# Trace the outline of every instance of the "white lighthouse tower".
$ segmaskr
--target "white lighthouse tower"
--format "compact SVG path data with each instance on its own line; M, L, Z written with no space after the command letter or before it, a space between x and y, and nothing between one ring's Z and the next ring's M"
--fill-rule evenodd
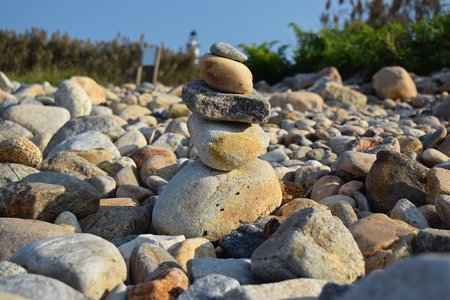
M193 30L190 34L189 42L187 44L187 52L193 54L194 58L194 64L198 64L198 62L200 55L200 50L199 46L200 46L198 41L197 34L195 30Z

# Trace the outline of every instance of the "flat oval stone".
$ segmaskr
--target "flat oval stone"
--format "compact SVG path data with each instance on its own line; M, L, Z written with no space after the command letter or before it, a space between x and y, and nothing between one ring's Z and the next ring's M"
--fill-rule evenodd
M243 62L247 60L247 56L243 53L235 48L229 44L224 42L215 42L210 48L210 52L213 54L233 60L240 62Z
M188 128L194 145L202 162L212 168L225 171L236 169L261 155L265 153L266 149L269 145L269 140L266 134L258 124L248 124L233 122L215 122L203 119L193 114L188 118Z
M184 235L188 237L203 237L214 241L219 239L244 223L252 223L257 219L267 215L280 205L282 196L277 177L271 166L266 162L256 159L242 167L229 172L224 172L212 169L206 166L199 160L187 165L175 175L160 195L154 207L152 220L154 228L161 234L174 235Z
M70 120L70 114L67 109L60 107L37 106L33 105L15 105L8 108L3 114L2 118L12 121L22 126L37 135L53 134L59 130L66 122Z
M199 71L202 78L211 87L220 91L225 92L243 94L250 92L253 87L253 77L251 71L243 64L233 60L209 54L206 54L199 59Z
M195 80L184 85L182 93L182 99L189 109L194 113L203 118L215 121L232 121L248 123L264 123L268 121L270 110L270 102L256 91L252 90L246 94L226 93L222 93L215 90L210 87L202 80Z

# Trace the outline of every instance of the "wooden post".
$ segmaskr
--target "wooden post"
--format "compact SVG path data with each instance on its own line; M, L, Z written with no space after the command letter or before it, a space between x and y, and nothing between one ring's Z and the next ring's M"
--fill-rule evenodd
M153 74L153 83L155 86L156 88L158 74L159 70L160 59L161 57L162 48L160 45L158 48L157 46L157 51L155 59Z
M139 85L141 83L142 69L143 69L142 65L139 65L137 70L136 81L136 85Z

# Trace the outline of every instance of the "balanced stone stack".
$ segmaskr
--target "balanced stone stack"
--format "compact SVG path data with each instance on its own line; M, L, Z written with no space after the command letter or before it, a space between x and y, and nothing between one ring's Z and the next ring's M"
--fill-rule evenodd
M184 166L169 183L158 199L153 211L153 225L160 234L176 235L182 234L188 237L203 236L215 242L244 223L250 223L269 214L280 205L282 196L277 176L269 163L256 158L266 152L269 142L267 135L258 124L268 121L270 110L269 101L253 89L251 72L242 62L246 60L246 56L228 44L219 42L210 46L211 54L207 54L200 58L199 69L202 80L193 80L183 87L182 100L193 113L189 118L187 123L192 142L198 153L199 159Z

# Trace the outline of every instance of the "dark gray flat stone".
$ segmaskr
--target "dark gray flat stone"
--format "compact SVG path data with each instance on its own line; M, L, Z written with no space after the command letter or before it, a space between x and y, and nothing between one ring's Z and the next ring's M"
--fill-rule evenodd
M237 94L220 92L211 88L202 80L195 80L188 83L183 87L182 96L183 101L192 112L203 118L215 121L234 121L248 123L264 123L268 121L270 110L270 105L269 101L255 90L245 94Z

